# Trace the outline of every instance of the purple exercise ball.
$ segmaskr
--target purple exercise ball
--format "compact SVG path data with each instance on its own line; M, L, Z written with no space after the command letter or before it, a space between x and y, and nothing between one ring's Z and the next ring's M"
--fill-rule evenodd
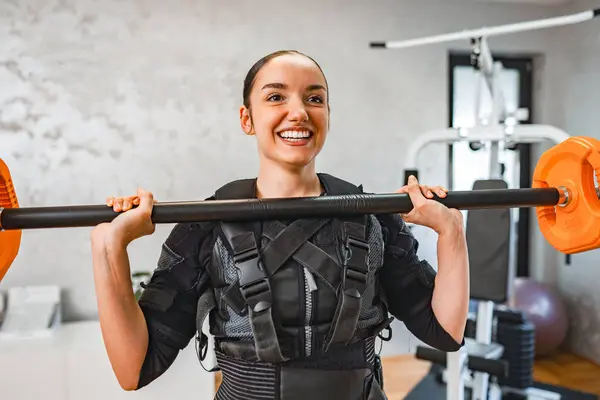
M564 341L567 335L569 321L565 305L559 294L553 289L541 283L525 278L516 278L514 285L514 307L524 312L528 319L532 322L535 327L535 355L546 355L557 349Z

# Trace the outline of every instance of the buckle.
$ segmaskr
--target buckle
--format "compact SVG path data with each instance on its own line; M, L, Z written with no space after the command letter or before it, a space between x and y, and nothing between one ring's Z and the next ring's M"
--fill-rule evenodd
M344 293L351 297L356 298L360 298L366 287L367 279L367 273L356 269L351 269L350 267L346 266L344 271L342 284Z
M248 305L254 312L259 312L264 311L270 308L272 299L270 286L267 278L266 278L252 284L244 286L240 286L240 290Z
M265 279L267 276L264 270L259 266L258 251L255 247L233 256L237 268L239 271L239 279L240 287L250 286L258 281Z
M348 236L346 240L346 246L349 250L351 247L355 247L362 250L368 251L369 249L368 243L362 240L357 239L352 237L353 236Z
M208 348L208 337L202 332L200 332L196 337L197 344L198 346L197 350L197 354L200 360L200 361L204 361L206 357Z
M248 306L255 312L260 312L270 308L272 299L270 286L266 272L261 268L257 249L255 247L235 255L236 265L239 271L239 282L241 295L245 299Z
M367 280L367 273L364 271L359 270L350 268L351 267L347 267L345 268L344 277L346 282L346 279L350 279L361 284L366 284Z
M350 254L350 255L344 266L343 279L342 285L344 293L354 298L360 298L366 287L368 276L368 264L367 260L369 247L367 242L348 236L346 240L346 247Z
M248 285L240 286L240 290L243 296L247 299L252 297L261 295L263 293L270 291L270 287L268 283L267 279L263 279Z
M392 336L392 328L389 326L387 326L381 330L378 334L377 336L383 341L387 342L391 340ZM388 333L388 335L387 336L383 336L383 331L387 331Z
M244 250L238 253L235 253L233 257L234 261L236 264L241 263L243 263L251 259L257 258L259 254L258 255L258 250L255 245L252 247Z

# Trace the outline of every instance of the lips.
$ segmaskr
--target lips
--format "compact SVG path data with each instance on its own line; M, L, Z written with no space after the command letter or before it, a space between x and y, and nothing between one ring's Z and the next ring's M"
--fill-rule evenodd
M307 144L313 136L313 132L309 130L285 130L277 133L278 137L285 143L289 145L293 145L298 146Z

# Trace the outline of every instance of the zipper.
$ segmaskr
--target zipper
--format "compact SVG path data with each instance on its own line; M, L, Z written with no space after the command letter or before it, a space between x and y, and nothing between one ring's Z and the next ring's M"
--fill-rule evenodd
M307 357L312 354L312 326L311 328L313 309L313 292L317 291L317 286L314 277L310 271L304 266L304 275L305 297L305 327L304 331L305 335L305 356Z

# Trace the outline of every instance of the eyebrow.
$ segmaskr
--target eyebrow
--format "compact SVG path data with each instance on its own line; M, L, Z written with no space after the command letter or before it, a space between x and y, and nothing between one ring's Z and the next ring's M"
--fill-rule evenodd
M287 85L282 83L268 83L263 86L261 90L264 90L269 88L282 89L287 89ZM327 90L323 85L319 84L312 84L307 87L307 91L310 91L321 90L328 91Z

